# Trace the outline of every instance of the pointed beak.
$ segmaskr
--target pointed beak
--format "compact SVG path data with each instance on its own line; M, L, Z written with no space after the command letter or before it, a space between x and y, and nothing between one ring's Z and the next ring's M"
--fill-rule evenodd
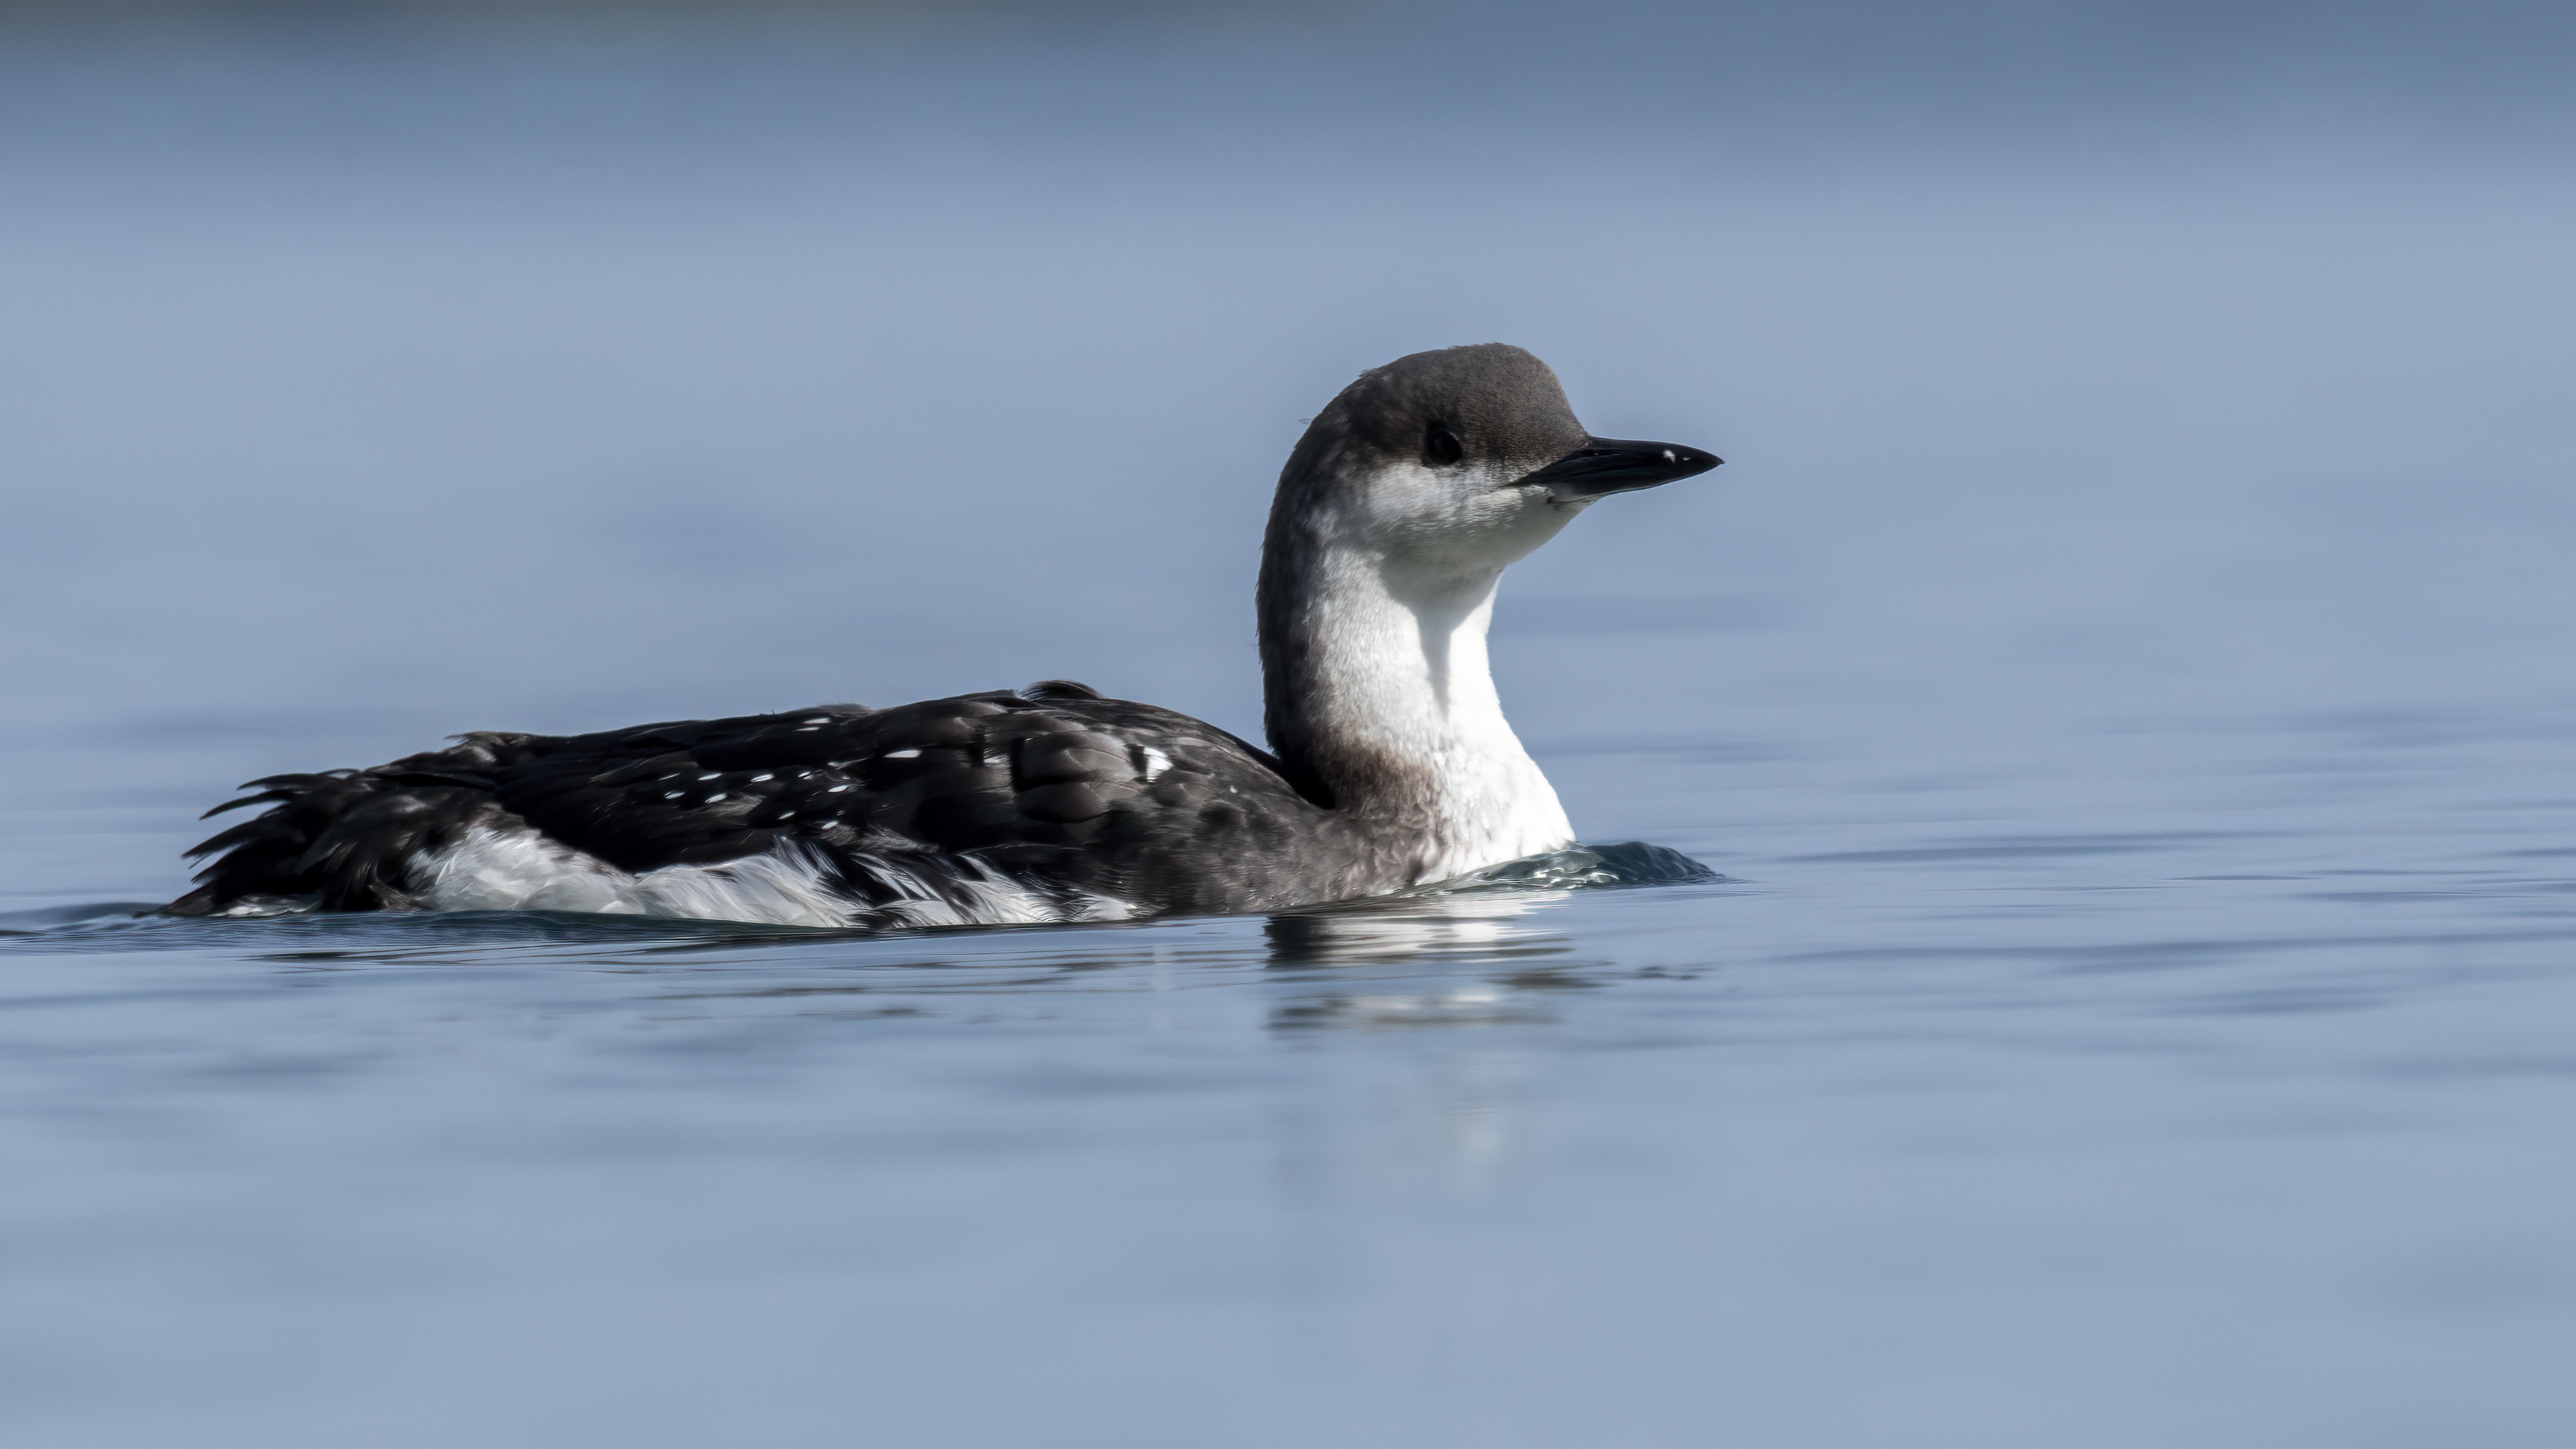
M1703 473L1720 465L1723 460L1708 452L1678 444L1591 437L1582 447L1551 465L1519 480L1521 484L1545 484L1556 502L1584 501L1616 493L1653 487Z

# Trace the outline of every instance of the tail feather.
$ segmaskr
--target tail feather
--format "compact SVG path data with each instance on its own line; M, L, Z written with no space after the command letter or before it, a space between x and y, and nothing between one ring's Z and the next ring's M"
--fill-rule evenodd
M298 792L285 789L273 789L234 799L215 806L198 817L203 820L258 804L277 803L295 798ZM212 847L200 846L189 852L192 856L205 853Z
M194 860L219 852L229 851L252 841L283 841L287 823L279 818L277 812L270 812L248 820L238 822L183 852L184 857Z
M200 886L165 909L176 915L209 915L281 899L337 911L411 909L409 868L416 855L455 841L467 828L507 814L492 800L490 771L528 756L530 736L479 734L448 750L423 753L375 769L275 775L245 784L258 793L218 805L207 817L258 804L270 807L254 817L236 823L186 852L189 858L217 857L195 876Z
M291 789L313 789L331 783L351 780L366 772L350 769L339 769L320 773L294 773L275 775L246 782L239 788L254 789L269 787Z

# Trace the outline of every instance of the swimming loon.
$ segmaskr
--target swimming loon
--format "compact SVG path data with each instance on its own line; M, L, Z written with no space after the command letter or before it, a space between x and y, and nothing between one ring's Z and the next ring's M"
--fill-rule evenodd
M272 776L214 811L270 806L188 852L217 857L170 913L244 915L294 911L531 909L872 928L1052 922L1267 909L1386 893L1568 846L1573 833L1555 792L1507 725L1487 667L1486 638L1498 575L1601 497L1705 473L1722 460L1692 447L1590 437L1546 364L1520 348L1486 343L1413 354L1363 374L1314 418L1281 474L1265 540L1256 601L1270 752L1196 719L1061 681L880 709L842 703L776 715L656 724L567 738L487 731L375 768Z

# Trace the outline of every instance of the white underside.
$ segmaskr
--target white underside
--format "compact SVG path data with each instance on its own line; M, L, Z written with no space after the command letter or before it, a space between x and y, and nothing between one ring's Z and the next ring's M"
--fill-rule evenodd
M844 868L865 876L893 898L882 904L855 899L837 890L823 861L797 848L705 866L673 866L632 874L524 827L508 830L477 826L452 847L424 854L410 864L411 889L430 910L540 910L685 918L815 927L845 927L863 912L873 924L909 927L1026 924L1125 919L1133 913L1123 901L1087 893L1068 902L1032 887L971 856L950 857L966 878L934 883L891 863L863 858Z

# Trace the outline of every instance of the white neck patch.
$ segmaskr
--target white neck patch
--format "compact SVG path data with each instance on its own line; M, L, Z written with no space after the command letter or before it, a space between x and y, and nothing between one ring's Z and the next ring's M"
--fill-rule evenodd
M1506 721L1488 666L1487 637L1499 567L1461 573L1405 567L1401 561L1352 549L1334 549L1322 559L1310 618L1310 639L1329 687L1317 725L1332 737L1373 746L1425 770L1430 782L1433 839L1415 884L1447 879L1480 867L1562 848L1573 840L1570 823L1555 792Z

